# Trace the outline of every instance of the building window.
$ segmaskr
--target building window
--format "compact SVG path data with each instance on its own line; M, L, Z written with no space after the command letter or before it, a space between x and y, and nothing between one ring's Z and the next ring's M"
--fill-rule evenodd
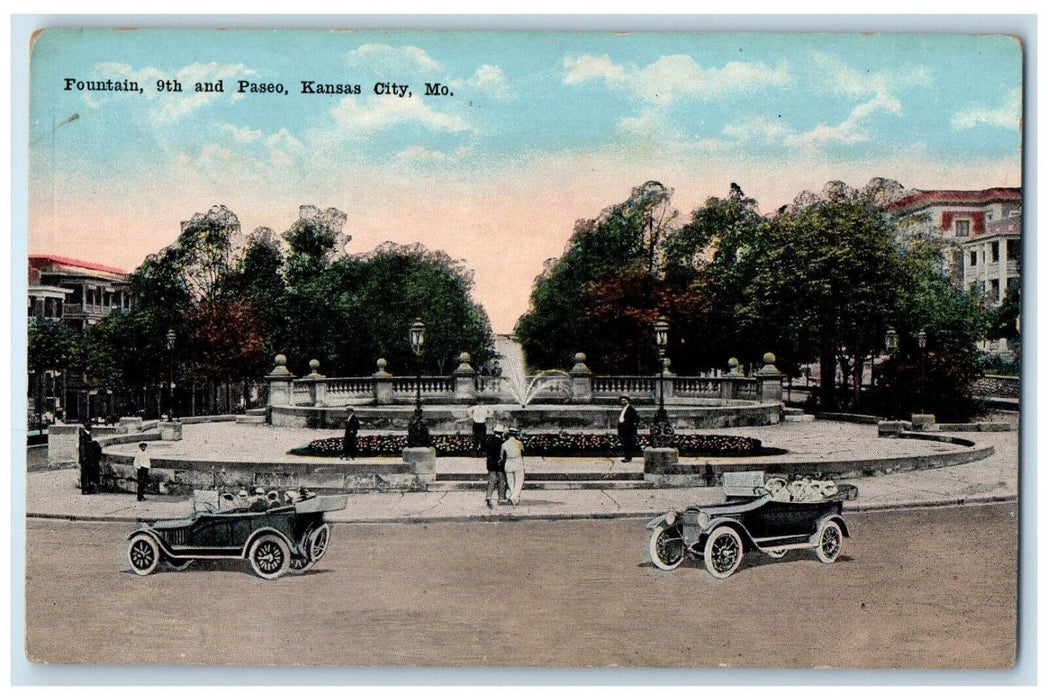
M973 250L970 253L970 267L977 267L977 252Z
M1000 298L1000 281L997 279L991 279L990 282L990 296L993 301L998 301Z
M1011 239L1006 242L1006 259L1010 261L1017 261L1020 257L1020 245L1018 240Z
M969 233L970 225L970 221L966 220L959 220L955 222L955 235L958 237L968 237Z
M994 241L991 245L991 262L995 263L999 262L999 243Z

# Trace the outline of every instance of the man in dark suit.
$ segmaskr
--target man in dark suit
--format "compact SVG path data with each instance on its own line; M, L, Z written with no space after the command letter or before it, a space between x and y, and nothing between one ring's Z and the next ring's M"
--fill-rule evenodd
M630 462L636 450L639 417L637 411L632 405L630 399L627 395L621 395L620 402L622 409L618 417L617 428L618 436L623 448L623 462Z
M357 455L357 437L360 423L353 408L349 408L347 417L344 426L343 450L342 459L355 459Z

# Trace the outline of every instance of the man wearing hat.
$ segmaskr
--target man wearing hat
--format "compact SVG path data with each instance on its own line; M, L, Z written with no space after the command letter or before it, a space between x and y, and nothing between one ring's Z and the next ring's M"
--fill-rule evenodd
M623 462L630 462L636 450L637 434L639 419L638 413L632 405L628 395L621 395L620 402L622 409L618 418L617 428L618 436L623 448Z
M133 465L136 469L137 475L137 501L145 501L145 488L151 466L151 460L146 451L148 446L146 442L142 442L138 444L140 451L135 457Z
M486 501L489 508L494 508L495 503L493 499L497 489L498 501L501 505L506 499L506 474L501 464L501 454L503 438L505 427L500 424L493 429L493 433L485 438L484 449L488 474L488 482L486 496Z
M507 500L513 505L518 505L525 475L523 456L523 445L519 437L519 429L511 428L508 436L501 446L500 462L506 474L507 490Z

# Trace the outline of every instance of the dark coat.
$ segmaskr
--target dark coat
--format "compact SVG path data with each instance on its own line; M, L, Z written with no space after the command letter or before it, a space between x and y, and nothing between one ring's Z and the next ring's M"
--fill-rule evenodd
M631 404L626 406L624 420L620 423L616 416L617 428L620 435L635 435L637 431L639 422L639 417L635 408Z
M501 454L502 440L498 435L492 434L487 437L485 441L484 448L486 460L487 471L492 472L497 472L505 470L500 464Z
M355 437L359 430L360 423L358 418L354 413L346 420L344 428L344 437Z

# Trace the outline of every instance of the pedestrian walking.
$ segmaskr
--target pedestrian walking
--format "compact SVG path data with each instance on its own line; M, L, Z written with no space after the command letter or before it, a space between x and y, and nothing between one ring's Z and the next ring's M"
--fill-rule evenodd
M486 465L488 473L488 479L486 495L486 501L489 508L494 508L495 503L494 499L497 495L499 505L506 502L506 473L501 464L502 445L505 428L501 425L496 425L492 434L486 438L485 447Z
M519 430L515 428L510 428L508 438L502 443L500 461L506 475L507 487L507 499L511 505L519 504L521 490L523 486L525 475L523 456L523 445L519 438Z
M489 409L478 402L468 409L467 414L471 420L472 426L472 450L478 454L484 454L486 442L487 427L486 423L490 415Z
M357 455L357 442L359 427L359 418L356 416L353 408L349 408L347 417L344 424L343 448L342 459L355 459Z
M135 457L133 465L136 469L137 475L137 501L145 501L145 488L151 466L151 460L147 452L147 442L141 442L139 445L140 452Z
M621 395L620 402L622 409L619 415L617 426L618 436L623 449L623 462L630 462L636 450L639 417L636 409L632 406L630 398L626 395Z

